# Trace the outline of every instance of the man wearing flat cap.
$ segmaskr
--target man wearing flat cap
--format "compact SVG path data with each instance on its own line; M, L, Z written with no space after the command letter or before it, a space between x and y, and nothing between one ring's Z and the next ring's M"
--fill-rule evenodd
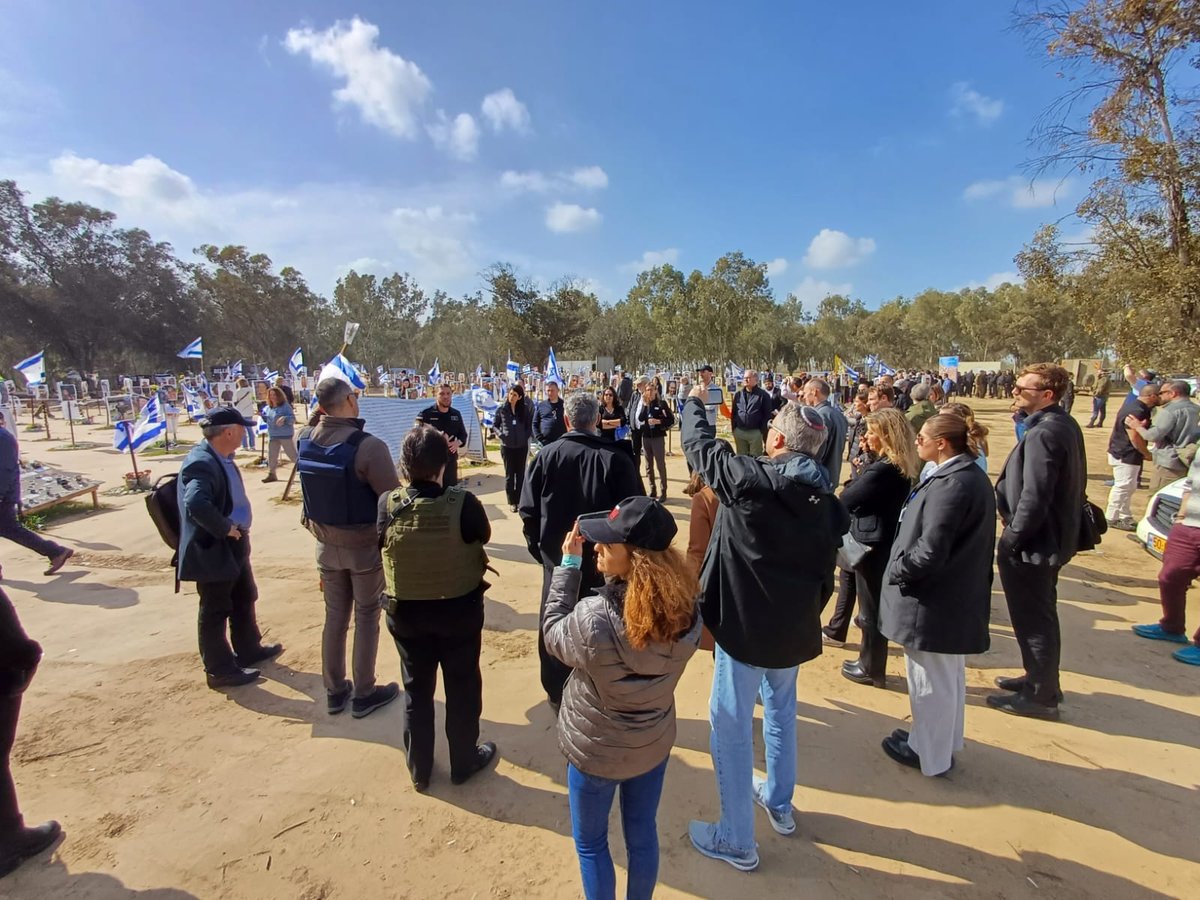
M245 685L257 680L261 672L252 666L277 656L283 649L281 644L264 645L254 612L258 593L250 562L249 533L253 516L241 474L233 459L247 429L256 426L233 407L213 409L200 423L204 439L190 451L181 468L177 484L181 528L176 567L179 581L195 581L199 595L199 648L209 687L215 689Z

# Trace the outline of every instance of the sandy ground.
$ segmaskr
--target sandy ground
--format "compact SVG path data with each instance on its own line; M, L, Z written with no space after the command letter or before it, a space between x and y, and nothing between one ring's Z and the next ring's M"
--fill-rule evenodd
M195 644L196 593L189 585L175 596L166 551L137 496L103 496L105 508L53 524L52 536L77 549L79 565L45 579L41 560L12 544L2 546L6 590L47 654L26 701L13 759L22 807L31 822L56 816L66 828L64 843L0 882L2 898L282 898L579 897L580 891L565 791L565 767L538 684L535 636L540 569L527 558L516 516L506 509L498 465L470 472L493 521L492 557L501 573L486 603L483 738L498 741L502 757L496 769L459 788L449 786L443 742L430 794L414 794L402 760L400 701L364 720L326 716L318 653L323 617L310 536L298 525L298 505L279 503L282 484L262 485L256 469L246 473L255 514L253 558L261 592L258 616L268 638L287 647L259 685L220 693L204 685ZM1121 533L1112 532L1098 552L1081 555L1060 580L1065 706L1057 725L1010 717L983 705L994 675L1014 672L1019 658L997 582L993 605L991 652L968 660L967 745L950 777L929 780L884 758L878 742L909 717L901 654L893 649L886 691L859 686L840 678L839 666L856 648L829 651L799 672L797 834L780 838L758 817L761 869L748 875L696 855L685 835L689 818L717 816L718 807L708 747L707 704L712 658L697 653L678 689L679 731L659 816L662 851L659 897L1200 897L1197 773L1200 769L1200 671L1170 660L1171 645L1136 639L1128 626L1157 620L1157 562ZM24 435L25 455L97 475L113 487L129 461L107 449L60 451L67 429L55 422L55 441ZM982 418L993 426L991 466L994 478L1014 438L1000 402L981 402ZM1092 498L1103 504L1105 430L1087 430ZM671 507L686 535L682 457L671 457ZM377 665L381 680L399 679L398 656L385 634ZM177 468L179 456L146 460L156 476ZM107 445L106 428L91 436Z

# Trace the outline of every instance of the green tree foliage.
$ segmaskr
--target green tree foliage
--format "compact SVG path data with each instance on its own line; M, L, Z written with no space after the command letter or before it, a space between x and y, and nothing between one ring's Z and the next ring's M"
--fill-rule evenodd
M1091 189L1076 212L1095 232L1084 246L1065 245L1056 228L1039 231L1017 260L1024 275L1038 295L1071 304L1087 334L1131 362L1194 371L1200 367L1200 259L1192 220L1200 189L1200 123L1195 112L1198 99L1196 70L1200 65L1200 4L1193 0L1098 0L1069 4L1037 1L1024 4L1019 22L1044 40L1048 55L1075 73L1074 86L1047 110L1032 139L1043 151L1031 164L1040 171L1070 166L1092 178Z

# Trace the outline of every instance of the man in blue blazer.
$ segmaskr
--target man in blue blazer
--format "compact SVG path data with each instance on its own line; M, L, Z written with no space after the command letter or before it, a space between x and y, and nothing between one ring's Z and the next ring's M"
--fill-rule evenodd
M204 439L190 451L181 468L177 484L181 526L177 568L178 580L196 582L199 595L199 649L210 688L241 686L256 681L261 673L250 666L279 655L282 644L263 645L254 610L258 594L250 562L249 532L252 522L252 511L239 470L232 457L241 445L245 429L255 427L234 408L224 407L213 410L200 422Z

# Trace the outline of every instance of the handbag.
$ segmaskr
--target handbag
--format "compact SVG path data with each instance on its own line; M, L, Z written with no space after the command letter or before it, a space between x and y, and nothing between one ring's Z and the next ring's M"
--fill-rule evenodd
M1104 512L1097 506L1089 501L1084 497L1077 547L1077 551L1085 551L1092 550L1100 544L1102 537L1108 530L1108 524Z
M842 537L842 543L837 552L836 563L838 567L848 571L855 570L863 561L867 555L873 548L858 541L849 532Z

